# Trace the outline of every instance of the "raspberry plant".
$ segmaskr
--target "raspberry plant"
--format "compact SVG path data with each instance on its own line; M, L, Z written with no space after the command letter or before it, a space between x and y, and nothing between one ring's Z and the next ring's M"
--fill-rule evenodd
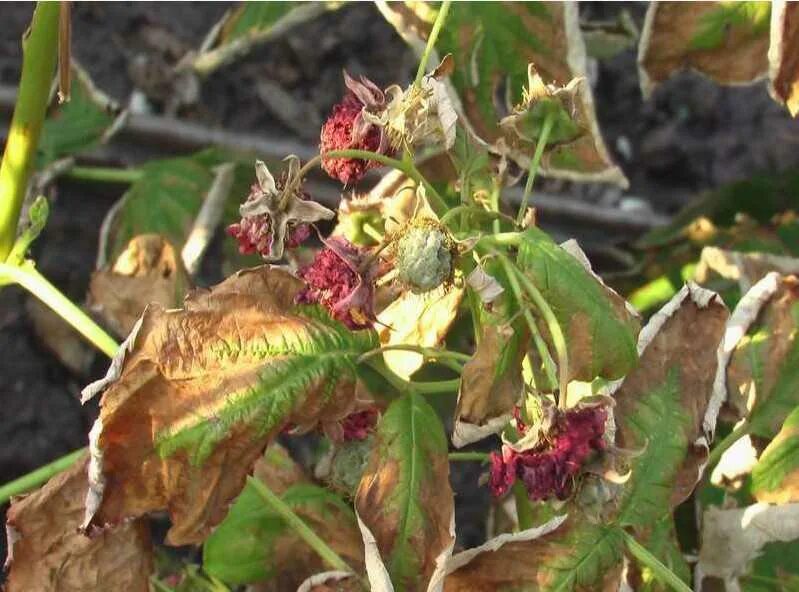
M21 493L54 476L36 492L14 500L8 514L10 590L225 590L250 584L278 590L690 590L691 572L677 538L676 515L691 499L702 512L701 546L693 575L695 590L714 577L729 591L761 581L792 582L778 563L757 564L765 544L798 539L796 479L798 270L793 257L736 252L744 228L729 227L700 253L701 275L661 297L648 320L597 275L575 240L558 244L536 224L534 186L537 174L627 184L598 133L575 4L379 4L380 11L422 54L414 82L385 88L344 72L345 93L320 130L319 154L303 162L294 155L270 164L217 150L147 165L136 172L73 167L73 176L132 181L132 188L112 214L100 259L116 261L97 272L90 292L126 341L117 348L111 337L39 275L25 253L45 224L48 203L41 197L29 208L31 225L17 237L16 226L46 109L46 88L55 63L57 4L38 4L27 43L20 97L0 172L1 276L32 291L114 360L106 376L83 389L83 401L100 396L100 414L89 435L89 447L4 488L4 496ZM193 242L228 194L236 196L227 231L233 248L262 262L174 303L204 247ZM315 5L245 5L228 16L192 67L205 75L268 29L316 12ZM492 499L493 527L487 544L458 552L450 463L481 462ZM693 38L679 40L678 49L705 68L697 52L717 50L720 34L757 44L763 33L763 8L725 2L692 15ZM166 512L170 521L166 545L203 545L202 566L154 568L148 515ZM650 7L642 50L643 88L665 78L659 28L672 3ZM316 201L305 180L318 167L347 190L336 212ZM89 100L87 78L77 70L74 98L96 116L96 136L82 128L87 144L106 140L114 120ZM317 433L313 475L277 442ZM778 4L772 18L782 58L794 7ZM183 214L153 212L153 196L198 213L194 231L186 234ZM778 237L796 236L796 215L784 214L765 230ZM764 443L751 467L740 472L731 451ZM508 201L515 166L526 170L527 180L515 210ZM45 125L43 164L71 150L53 141ZM689 240L683 226L653 232L648 241ZM771 81L777 96L795 111L793 92L780 79ZM443 417L435 398L457 396L451 417ZM736 426L713 447L718 417ZM496 102L499 78L506 81L510 105ZM726 540L734 562L713 548L717 540ZM369 191L360 185L380 175L383 179Z

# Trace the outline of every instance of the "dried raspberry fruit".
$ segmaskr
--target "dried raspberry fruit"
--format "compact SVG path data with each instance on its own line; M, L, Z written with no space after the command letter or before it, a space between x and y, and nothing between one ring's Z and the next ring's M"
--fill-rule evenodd
M586 462L593 453L605 449L604 431L607 418L607 409L602 406L591 406L558 413L555 424L547 438L534 448L518 451L507 445L503 445L502 454L492 453L491 458L492 465L490 477L491 492L497 496L504 494L516 479L521 479L531 500L546 500L554 497L562 501L571 495L575 479Z
M374 319L374 281L377 271L375 267L363 268L368 259L368 252L339 236L325 241L325 246L316 256L313 262L299 272L298 276L307 283L307 287L297 295L297 302L307 304L318 303L327 309L333 317L353 329L361 329L371 326Z
M372 432L377 424L379 417L379 413L377 408L372 407L351 414L345 417L341 422L342 428L342 440L346 442L356 440L360 441L366 439Z
M363 77L356 81L344 72L345 83L349 91L340 103L334 106L331 114L322 127L320 141L320 154L333 150L356 149L388 154L392 153L387 137L382 127L367 120L364 113L377 114L385 108L385 94L374 83ZM332 177L347 185L356 183L362 179L367 170L381 166L378 162L359 159L343 158L323 158L321 167Z
M262 161L255 161L257 183L253 184L246 200L240 207L241 221L227 227L227 233L239 242L239 251L245 254L258 253L266 260L275 261L282 258L285 247L293 248L302 243L310 234L309 223L324 219L329 219L336 215L332 211L310 200L309 196L301 188L302 181L299 177L299 158L291 156L286 159L290 163L277 182Z

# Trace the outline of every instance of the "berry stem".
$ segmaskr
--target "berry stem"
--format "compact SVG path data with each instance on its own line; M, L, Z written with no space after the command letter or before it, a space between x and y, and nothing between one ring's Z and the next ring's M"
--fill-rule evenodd
M407 163L375 152L364 150L349 149L345 150L332 150L326 152L318 158L350 158L366 160L372 160L395 169L401 171L418 184L424 186L429 198L431 207L439 217L444 215L449 209L449 207L441 196L432 185L424 177L411 161Z
M451 4L451 0L444 0L441 5L429 36L419 64L414 82L414 86L419 89L421 82L427 68L427 64L434 49L437 39L445 21Z
M85 181L90 181L106 183L113 183L130 184L134 183L143 177L143 171L135 168L119 168L103 167L81 166L74 166L65 173L65 177L76 180Z
M471 360L470 355L459 352L443 349L430 348L408 344L397 344L384 346L369 351L361 355L357 362L361 363L370 358L386 351L412 351L418 353L427 359L433 361L447 358L461 362L467 362Z
M448 460L452 462L478 462L485 463L490 460L490 456L488 453L480 452L450 452L448 455Z
M545 118L530 167L522 198L517 216L517 224L522 224L533 185L543 153L547 144L548 139L555 120L554 113L550 112Z
M568 377L568 352L565 338L559 323L551 308L535 285L503 254L498 254L508 275L515 274L524 289L530 297L546 323L558 357L559 390L558 401L558 406L561 410L566 408Z

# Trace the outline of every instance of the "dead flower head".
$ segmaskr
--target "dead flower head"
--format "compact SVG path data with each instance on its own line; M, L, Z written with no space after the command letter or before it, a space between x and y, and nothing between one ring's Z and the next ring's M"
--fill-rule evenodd
M288 166L277 182L263 161L257 160L255 166L257 183L253 184L246 200L240 207L241 221L228 227L227 232L239 241L239 248L244 253L258 252L266 261L277 261L283 257L285 246L292 247L298 246L310 233L309 224L320 220L333 218L335 213L327 208L311 200L302 189L302 180L299 176L300 162L295 155L287 157Z

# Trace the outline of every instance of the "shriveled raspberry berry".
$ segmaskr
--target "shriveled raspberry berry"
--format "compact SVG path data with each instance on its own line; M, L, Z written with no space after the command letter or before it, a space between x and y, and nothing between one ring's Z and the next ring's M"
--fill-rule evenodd
M345 417L342 421L342 437L343 441L364 440L372 433L377 423L379 416L378 409L373 407L353 413Z
M441 285L452 277L452 261L455 253L454 242L444 228L434 220L421 219L412 221L400 233L395 246L395 264L399 279L415 293L424 293Z
M367 252L338 236L326 241L325 246L316 256L313 262L298 273L308 286L297 295L297 302L307 304L317 303L327 309L333 317L353 329L361 329L371 326L374 316L374 279L372 270L362 270L361 266L367 257Z
M567 499L572 493L574 482L584 464L592 454L605 448L604 434L608 411L603 406L592 406L559 413L549 438L534 448L518 452L505 445L501 456L494 452L491 457L492 465L490 477L490 487L494 495L503 495L517 478L522 480L531 500L546 500L554 497L560 500Z
M345 71L344 76L348 92L340 103L334 106L331 114L321 129L320 142L320 154L333 150L358 149L386 154L390 152L387 138L382 127L366 120L364 113L378 113L385 108L385 95L374 83L363 77L359 80L353 80ZM347 158L323 158L322 168L332 177L347 185L356 183L362 179L367 170L381 166L375 161Z

